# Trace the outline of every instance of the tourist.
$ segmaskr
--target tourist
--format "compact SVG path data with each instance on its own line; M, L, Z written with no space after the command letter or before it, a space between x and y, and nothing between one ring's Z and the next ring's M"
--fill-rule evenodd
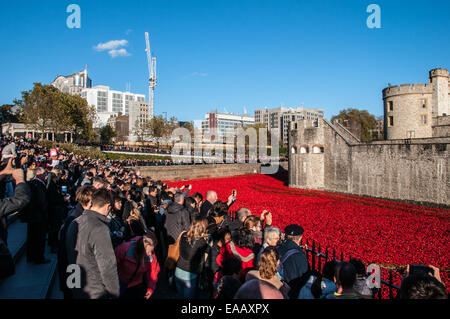
M38 167L35 172L35 176L28 184L30 188L31 200L25 210L27 225L27 262L31 263L32 262L39 264L49 263L51 260L44 257L46 238L48 223L48 202L46 184L46 178L45 169Z
M242 227L245 220L251 213L250 209L249 209L245 207L241 207L235 212L235 216L236 218L230 225L230 230L232 233Z
M352 258L349 262L355 267L356 273L356 280L354 285L354 289L358 294L361 298L367 299L371 299L373 294L367 283L366 276L366 268L364 264L360 259L356 259Z
M180 193L174 194L174 202L170 203L167 209L165 216L166 217L164 226L166 230L167 234L167 244L169 245L174 244L181 232L188 230L190 225L189 216L189 212L183 207L184 201L184 195Z
M257 270L251 270L247 273L246 277L246 281L254 279L264 280L271 284L280 291L283 295L285 299L287 299L290 288L287 284L278 278L277 273L278 266L280 261L279 254L276 248L272 246L267 246L261 255L261 258Z
M58 249L58 234L60 229L67 214L67 205L66 200L68 200L66 196L62 191L60 182L61 170L61 166L55 166L48 175L47 180L48 216L49 229L48 232L48 243L51 248L51 253L56 253Z
M334 282L335 269L337 264L337 262L333 260L326 262L323 266L322 273L318 273L309 277L305 285L302 287L298 296L298 299L329 299L333 296L336 291L336 285Z
M71 290L67 288L66 282L68 274L67 273L68 260L67 249L66 243L67 231L72 221L79 217L83 212L91 207L92 199L95 190L94 186L86 185L79 188L76 192L76 199L77 203L65 220L59 232L58 238L59 242L58 253L58 266L59 280L60 288L64 295L64 299L71 299L72 295ZM72 243L72 249L75 249L74 242Z
M359 294L354 290L354 285L356 281L356 270L352 263L346 262L341 262L336 265L335 272L334 281L336 285L336 292L332 295L328 295L326 299L360 299Z
M205 267L206 260L205 255L209 254L209 250L207 228L208 223L206 218L201 218L199 217L194 219L187 232L183 233L181 236L179 246L179 257L175 272L175 281L179 298L185 299L197 298L199 278Z
M110 192L105 189L99 189L93 194L91 208L87 210L70 224L67 233L66 244L69 264L77 264L81 270L81 287L72 289L74 299L91 299L114 298L119 297L119 280L117 270L117 263L110 236L107 216L112 205L112 198ZM70 250L72 241L75 239L75 249Z
M447 290L441 279L439 268L431 265L428 266L430 272L420 271L414 271L411 274L411 265L407 266L405 277L402 280L398 297L400 299L448 299L448 295Z
M222 267L223 261L227 258L236 258L240 260L242 264L241 276L241 280L244 281L246 275L249 270L255 268L255 254L253 253L254 241L254 237L250 230L243 228L232 234L232 240L225 245L221 247L220 252L216 260L218 265Z
M124 205L123 216L125 227L125 232L124 236L125 240L130 240L134 237L139 236L143 236L147 231L147 227L145 223L144 219L138 206L136 202L132 200L127 200Z
M244 283L235 294L234 299L284 299L282 293L275 287L271 284L266 281L257 279L253 279Z
M227 300L233 299L233 298L241 286L242 284L240 280L232 276L228 275L222 278L217 288L217 292L215 298L216 299L229 299Z
M199 213L197 209L196 208L196 202L194 198L192 197L186 197L184 202L184 206L187 211L189 214L189 219L190 221L194 220L194 218L199 216Z
M115 250L119 280L120 280L120 298L129 299L149 299L155 291L156 286L160 269L157 258L155 254L155 248L157 244L156 235L152 232L148 232L142 236L134 238L132 241L126 242L118 246Z
M264 230L264 236L263 234L264 241L262 246L257 256L256 263L258 264L261 255L264 249L270 246L275 247L277 247L280 241L281 237L281 231L279 228L273 227L266 227Z
M309 266L305 254L300 246L300 242L304 231L302 227L296 224L292 224L285 227L285 239L278 248L280 256L280 266L279 271L281 276L288 284L291 288L289 298L293 299L297 298L301 287L305 284L307 279L309 276Z
M253 235L254 239L254 244L253 251L257 254L261 248L262 246L263 235L261 229L261 222L259 218L253 215L249 215L245 220L243 226L245 228L249 230L250 230Z

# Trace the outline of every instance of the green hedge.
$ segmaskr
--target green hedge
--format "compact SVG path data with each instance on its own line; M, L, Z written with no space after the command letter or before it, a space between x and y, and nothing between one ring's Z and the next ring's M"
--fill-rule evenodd
M165 156L149 155L140 155L112 153L107 153L101 152L98 148L94 147L79 146L75 144L67 143L60 143L47 140L42 140L38 142L42 146L49 148L57 148L62 149L67 152L95 159L110 160L160 160L169 159L170 155Z

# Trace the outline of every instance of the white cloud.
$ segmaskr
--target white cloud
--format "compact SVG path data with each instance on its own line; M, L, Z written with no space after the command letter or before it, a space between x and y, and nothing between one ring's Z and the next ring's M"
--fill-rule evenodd
M127 35L128 35L134 30L130 29L127 29L125 33Z
M128 50L121 48L123 49L117 49L119 50L114 49L109 51L108 54L113 58L120 56L122 57L126 56L130 56L131 54L126 51Z
M104 43L100 43L94 47L94 50L98 51L113 50L114 50L120 47L125 46L128 44L128 41L123 39L124 40L112 40L108 42Z

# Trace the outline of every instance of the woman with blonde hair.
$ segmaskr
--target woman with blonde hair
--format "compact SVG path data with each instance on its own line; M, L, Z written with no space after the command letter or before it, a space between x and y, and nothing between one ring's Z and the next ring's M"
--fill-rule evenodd
M196 298L198 291L198 287L199 278L205 266L206 260L205 256L209 253L208 236L207 232L208 222L206 218L195 217L191 224L188 231L181 234L179 245L179 257L175 271L175 281L178 293L178 298L183 299L187 299Z
M144 219L138 206L136 202L130 200L125 202L123 212L123 219L126 226L125 235L126 240L129 240L134 237L144 235L147 231L147 227Z
M277 271L280 261L280 257L278 252L275 247L271 246L267 246L264 250L261 255L260 260L258 266L258 270L252 270L247 273L246 277L246 281L250 280L255 279L263 280L271 284L279 290L287 300L290 288L287 284L280 280L277 275Z

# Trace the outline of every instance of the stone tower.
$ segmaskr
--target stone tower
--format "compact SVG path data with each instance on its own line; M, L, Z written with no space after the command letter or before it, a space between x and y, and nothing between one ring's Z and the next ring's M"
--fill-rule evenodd
M441 68L430 70L429 75L430 81L433 87L432 98L432 113L433 117L446 115L450 115L449 110L449 74L448 70Z

